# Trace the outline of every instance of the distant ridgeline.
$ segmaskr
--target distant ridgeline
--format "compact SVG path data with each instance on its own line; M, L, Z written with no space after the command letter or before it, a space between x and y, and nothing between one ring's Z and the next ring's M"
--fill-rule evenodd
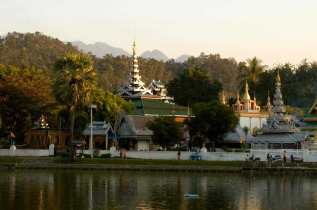
M158 80L166 84L179 73L185 69L193 69L197 68L206 70L212 79L219 79L222 83L226 98L236 98L239 82L237 79L239 73L238 68L242 63L237 62L234 58L223 58L218 54L206 54L202 53L197 57L190 56L185 56L185 61L181 63L171 59L164 62L165 57L161 57L161 61L151 58L146 59L141 57L138 58L138 64L142 71L140 75L146 84L150 84L153 79ZM0 40L0 64L7 65L12 65L18 67L22 65L33 66L37 69L41 69L50 71L54 62L57 57L63 56L67 53L79 53L78 48L69 43L64 43L58 39L47 36L39 32L22 34L23 33L13 32L1 37ZM264 72L259 75L259 82L256 86L255 90L257 94L258 103L262 106L266 104L267 95L267 91L274 92L274 81L275 75L274 73L279 67L283 85L284 102L292 106L305 107L310 107L316 97L317 81L317 64L304 61L296 67L289 64L282 65ZM119 89L126 80L126 71L129 67L132 58L127 55L120 55L120 48L116 48L118 53L115 56L108 54L102 57L102 50L99 58L93 55L94 65L99 73L99 87L113 92ZM98 46L104 46L100 42Z

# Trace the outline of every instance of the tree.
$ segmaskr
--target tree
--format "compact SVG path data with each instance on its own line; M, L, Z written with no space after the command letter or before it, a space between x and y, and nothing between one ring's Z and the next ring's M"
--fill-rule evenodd
M153 142L158 145L160 145L166 148L170 147L177 143L181 139L182 135L182 124L174 120L174 117L165 116L161 116L156 118L152 121L147 122L146 127L153 131Z
M93 103L97 105L97 109L94 115L96 120L105 120L111 123L113 127L114 126L116 118L121 111L124 110L127 115L132 114L133 109L131 101L127 101L123 99L120 95L116 95L111 92L107 91L103 91L102 89L95 89L93 95Z
M197 135L203 137L204 139L208 138L212 143L213 152L215 149L215 143L223 140L225 134L233 130L239 122L239 118L235 114L232 108L222 104L219 101L213 100L214 101L197 103L192 106L192 110L195 118L190 119L189 123L191 136Z
M52 81L46 77L46 73L40 70L38 70L25 66L21 68L17 68L12 66L8 66L0 65L0 111L3 124L2 129L6 129L13 132L15 135L18 143L22 143L25 138L25 133L31 126L31 122L39 118L42 114L46 116L50 115L56 108L56 104L53 97L51 89Z
M259 74L263 72L267 67L268 66L262 65L261 66L262 60L258 59L255 57L251 59L247 59L247 65L241 65L239 68L239 72L238 79L242 82L240 82L239 86L243 91L244 89L244 85L246 82L247 81L248 82L250 87L251 93L254 91L255 86L259 81Z
M198 69L193 70L189 69L184 69L183 73L178 75L178 76L169 82L167 86L167 90L169 95L174 97L175 103L185 106L190 106L197 102L207 102L213 100L219 100L219 94L222 89L222 84L217 80L211 81L206 71Z
M72 158L73 156L73 139L75 115L75 111L82 107L87 105L91 103L92 95L92 91L95 86L96 80L96 73L93 67L93 62L90 56L80 53L82 54L67 54L65 57L59 58L55 61L53 70L55 75L55 81L53 87L53 92L57 101L61 104L66 106L70 113L71 117L71 123L70 152Z

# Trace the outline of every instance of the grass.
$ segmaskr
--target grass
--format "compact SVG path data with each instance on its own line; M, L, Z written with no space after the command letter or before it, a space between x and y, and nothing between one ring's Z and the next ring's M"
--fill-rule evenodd
M24 158L18 157L0 157L0 163L22 163L24 160Z

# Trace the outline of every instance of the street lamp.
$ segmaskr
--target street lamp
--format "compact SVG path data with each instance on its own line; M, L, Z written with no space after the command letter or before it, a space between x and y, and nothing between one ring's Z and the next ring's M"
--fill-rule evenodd
M96 105L92 104L91 104L87 107L90 108L91 112L91 137L89 143L90 150L91 156L92 159L93 157L93 128L92 113L92 109L96 109L97 107Z

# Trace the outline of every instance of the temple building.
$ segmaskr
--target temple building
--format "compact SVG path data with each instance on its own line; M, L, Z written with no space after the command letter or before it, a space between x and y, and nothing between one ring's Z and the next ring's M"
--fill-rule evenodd
M282 98L280 77L278 71L277 73L276 84L276 88L273 101L273 107L269 107L272 113L266 120L266 122L259 131L262 134L255 137L252 143L251 148L260 148L258 144L261 144L261 148L272 149L297 149L301 147L300 142L304 137L299 128L295 126L295 123L289 115L285 115L285 110L284 103ZM267 106L270 105L269 101Z
M307 141L306 143L309 149L313 149L316 150L317 148L317 96L315 100L315 101L307 113L307 114L303 119L303 121L297 123L300 124L302 132L305 133L305 140Z
M134 115L153 116L175 116L176 121L184 121L188 116L188 115L192 116L191 110L187 107L182 106L174 104L172 97L167 96L166 89L161 81L157 81L153 80L149 85L147 89L144 82L141 79L136 52L136 45L134 40L133 47L133 51L132 62L130 68L128 77L128 81L124 83L123 87L116 92L121 95L123 99L132 101L132 106L135 108L132 114Z
M157 81L153 80L147 88L145 84L141 79L136 52L136 45L134 40L133 47L133 54L129 72L128 79L124 84L122 88L117 91L123 99L132 101L132 105L134 108L132 115L123 114L118 122L120 139L116 146L119 147L138 151L142 150L145 151L154 150L155 148L151 140L152 131L146 128L146 122L153 119L158 116L174 116L175 121L182 122L189 117L194 116L188 106L186 107L174 104L173 98L168 96L166 89L161 81Z
M245 126L249 128L249 134L253 134L256 133L258 129L262 128L262 125L266 118L269 116L269 112L261 112L260 108L257 104L255 94L253 100L251 98L249 94L249 87L247 82L246 81L245 87L245 91L241 101L239 95L237 97L237 102L232 106L236 114L239 118L239 123L242 128L245 127Z

